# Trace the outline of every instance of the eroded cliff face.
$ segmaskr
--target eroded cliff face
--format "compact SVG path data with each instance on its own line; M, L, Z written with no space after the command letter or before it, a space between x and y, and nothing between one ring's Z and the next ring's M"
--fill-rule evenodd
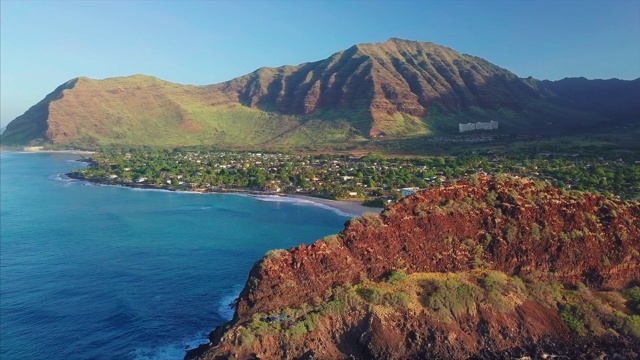
M309 245L271 253L254 267L240 296L233 322L217 328L211 336L212 342L189 354L210 358L233 356L269 358L416 358L450 356L458 358L504 353L550 339L561 345L576 334L609 335L630 345L625 348L629 355L639 353L637 341L628 341L618 335L640 336L640 314L619 292L640 282L640 205L585 193L571 193L523 179L483 177L417 193L385 209L381 215L369 215L346 222L344 232ZM555 349L559 354L571 347Z
M359 281L362 275L376 280L394 269L404 269L408 272L452 272L470 270L478 260L508 274L555 274L562 283L583 283L598 288L622 288L640 278L640 257L632 250L640 248L640 206L585 193L571 197L562 195L561 190L548 186L538 189L534 182L522 179L509 179L503 182L482 178L477 187L464 182L416 194L389 207L379 216L369 216L349 221L340 235L335 239L319 241L307 247L303 245L263 260L262 264L253 268L238 305L238 317L255 312L267 312L280 307L288 307L322 295L329 288Z
M449 48L435 44L394 38L382 43L355 45L324 60L295 66L285 66L277 68L264 68L221 85L222 89L235 91L241 103L248 106L274 110L287 114L310 114L316 111L341 111L347 109L363 117L354 124L364 136L390 135L397 136L426 131L426 126L421 119L427 116L432 106L438 104L442 109L453 110L475 106L493 108L505 107L519 109L542 96L531 85L514 74L483 59L459 53Z

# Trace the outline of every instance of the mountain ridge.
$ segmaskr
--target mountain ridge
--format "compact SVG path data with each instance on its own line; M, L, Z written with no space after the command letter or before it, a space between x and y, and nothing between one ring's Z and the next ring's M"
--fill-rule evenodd
M459 53L452 49L435 44L394 38L382 43L358 44L318 61L272 68L260 68L251 73L221 83L199 86L178 84L147 75L136 75L98 80L81 77L70 80L10 123L1 138L3 144L32 145L37 143L92 147L111 144L172 146L201 145L234 148L244 147L333 148L363 144L378 138L400 139L439 134L456 134L457 122L498 120L505 132L541 132L556 134L565 128L574 128L607 123L616 109L603 107L598 99L604 83L589 83L592 90L581 93L571 86L531 79L522 79L509 71L478 57ZM616 121L634 120L636 108L628 105L640 88L640 81L613 84L620 100L615 104L631 109L617 115Z

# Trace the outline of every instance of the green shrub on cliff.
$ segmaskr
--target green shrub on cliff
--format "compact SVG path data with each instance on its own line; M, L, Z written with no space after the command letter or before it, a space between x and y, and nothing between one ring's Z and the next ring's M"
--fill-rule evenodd
M628 301L629 301L630 307L632 307L636 312L640 313L640 286L636 286L631 288L624 291L623 290L623 294Z
M633 316L628 316L626 317L625 326L629 333L633 335L638 338L640 338L640 315L631 315Z
M267 314L257 313L241 327L236 340L237 345L250 349L261 336L274 337L281 343L308 338L324 319L339 317L364 311L379 314L392 314L396 312L419 311L426 308L428 316L446 323L455 322L465 318L482 316L480 309L508 313L515 311L518 306L527 300L536 302L552 311L557 310L558 315L571 331L580 336L601 335L613 332L640 338L640 315L629 315L617 310L623 304L636 306L640 296L640 287L635 287L622 292L610 291L596 291L578 282L575 288L566 288L550 279L542 281L530 278L526 283L516 276L510 276L497 270L478 270L462 273L414 273L409 275L401 270L395 270L384 281L376 282L366 279L359 284L332 288L321 297L325 300L302 304L299 308L276 309Z
M407 307L410 303L410 299L409 295L401 291L398 291L385 294L384 299L385 303L395 308L403 308Z
M559 310L559 314L562 319L569 328L575 333L581 336L586 335L586 331L584 321L584 314L580 309L575 306L571 305L560 305Z
M381 228L384 224L382 218L376 213L369 213L367 212L362 215L360 219L362 223L366 226L370 225L377 229Z
M308 332L308 330L304 322L296 322L287 329L286 332L289 336L296 340L298 339Z
M376 288L362 287L364 288L359 288L356 290L357 294L361 296L364 300L372 304L381 304L383 299L383 293L380 289Z
M343 313L352 305L353 301L354 294L352 294L353 288L348 289L343 287L336 287L328 290L324 296L330 300L325 302L323 306L318 310L321 315L331 312L339 314Z
M389 275L388 280L388 282L394 285L397 285L406 280L407 276L406 272L402 270L395 270Z
M282 249L273 249L275 250L270 250L265 254L266 258L270 259L274 258L278 258L282 255L287 252L286 250Z
M480 288L473 284L462 279L455 274L447 274L447 279L431 279L420 282L425 294L422 298L422 305L432 311L437 317L446 322L450 322L454 319L458 319L464 315L475 315L477 312L477 307L482 297Z
M244 328L243 327L240 331L240 345L246 348L252 348L255 340L255 336L253 332L251 330Z

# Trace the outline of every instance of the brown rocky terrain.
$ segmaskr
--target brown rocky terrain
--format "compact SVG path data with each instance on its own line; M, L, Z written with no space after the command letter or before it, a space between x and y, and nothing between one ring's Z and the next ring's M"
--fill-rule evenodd
M447 110L473 107L519 107L541 96L533 87L510 72L483 59L459 53L449 48L431 43L394 39L376 44L360 44L333 55L326 60L294 66L287 66L275 69L263 68L249 75L221 84L221 88L238 94L238 100L246 106L273 109L281 113L296 114L310 114L317 110L336 109L350 109L363 112L368 120L363 124L355 124L366 136L393 135L399 131L407 131L410 126L424 130L419 119L426 116L430 107L436 104ZM399 127L397 115L412 124Z
M368 214L348 222L341 233L306 246L272 252L254 266L238 301L234 320L218 327L210 336L211 342L189 352L187 358L211 359L237 357L244 358L387 359L428 358L507 358L514 356L564 355L573 358L617 354L629 358L640 356L640 213L640 205L586 193L569 192L526 179L481 177L417 193L389 206L379 215Z
M457 133L459 122L500 121L500 129L509 132L539 132L556 133L567 127L588 128L596 123L612 125L611 120L636 122L636 108L629 107L640 89L638 81L587 82L588 91L580 91L583 87L524 79L481 58L459 53L449 48L431 43L394 39L381 43L356 45L320 61L276 68L261 68L252 73L223 83L204 86L181 85L142 75L96 80L80 77L65 83L8 125L0 140L6 145L49 144L88 147L111 144L174 146L187 145L210 145L227 148L242 147L336 148L346 143L357 144L379 137L400 139L428 135ZM602 88L606 94L616 94L615 109L601 107Z

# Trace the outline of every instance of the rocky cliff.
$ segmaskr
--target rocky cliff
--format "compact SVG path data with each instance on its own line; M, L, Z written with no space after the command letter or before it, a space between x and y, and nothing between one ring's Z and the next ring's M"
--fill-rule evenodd
M387 208L379 215L368 215L347 222L342 233L305 246L270 253L253 268L238 301L234 320L217 328L211 335L211 342L191 351L186 357L208 359L235 357L247 358L386 359L426 358L488 358L548 354L562 354L573 357L589 352L613 355L613 349L627 357L640 356L640 244L640 204L624 202L587 193L568 192L524 179L483 177L417 193Z
M96 80L81 77L65 83L8 125L0 140L6 145L51 144L88 147L111 144L172 146L189 145L211 145L224 148L265 148L270 147L309 148L354 146L378 137L399 139L457 132L459 122L499 121L501 131L557 133L565 128L578 129L600 124L611 125L612 115L615 121L636 121L635 113L617 109L593 110L593 99L602 86L619 101L614 102L626 109L638 90L638 82L589 83L590 91L580 92L581 87L524 79L481 58L459 53L449 48L431 43L394 39L381 43L356 45L320 61L276 68L261 68L250 74L219 84L204 86L181 85L142 75Z

